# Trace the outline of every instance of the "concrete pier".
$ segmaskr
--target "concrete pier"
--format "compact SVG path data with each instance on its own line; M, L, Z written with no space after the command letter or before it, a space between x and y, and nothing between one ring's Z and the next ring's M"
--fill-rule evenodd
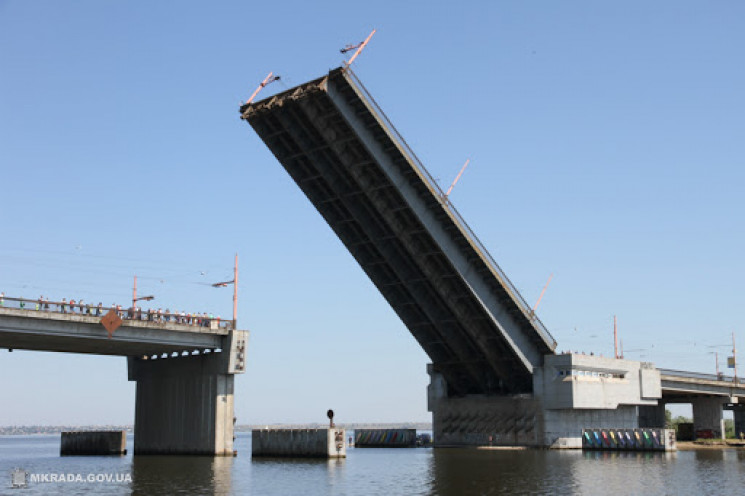
M720 439L724 437L724 431L723 408L724 404L728 402L729 398L723 397L702 397L691 398L695 438L711 438Z
M740 439L741 433L745 436L745 407L742 405L738 405L732 408L733 412L734 428L734 433L736 438Z
M243 331L232 331L221 352L153 359L129 358L129 380L137 382L136 394L134 455L160 454L191 455L233 456L234 426L234 406L233 402L234 374L243 372L247 333Z
M252 431L252 457L296 457L319 458L346 458L345 429L327 428L325 429L264 429Z
M639 427L638 407L650 407L649 413L655 416L659 414L658 401L661 397L659 373L648 363L572 354L546 355L544 366L534 370L534 394L504 395L476 395L456 396L450 395L449 383L433 364L427 368L431 379L428 389L428 409L433 413L433 431L435 446L528 446L578 449L582 447L582 429L588 426L613 426L617 428L634 429Z
M126 446L126 431L71 431L61 433L60 456L89 455L123 455L127 453Z

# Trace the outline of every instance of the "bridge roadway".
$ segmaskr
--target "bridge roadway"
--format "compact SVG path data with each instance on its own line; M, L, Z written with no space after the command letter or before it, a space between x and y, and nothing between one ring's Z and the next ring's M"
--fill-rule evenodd
M250 124L345 245L433 362L433 371L445 377L449 394L460 397L469 394L517 394L533 392L533 371L543 365L544 355L552 353L557 344L486 250L351 70L338 68L327 75L240 109L242 118Z
M173 322L152 322L137 320L124 320L110 339L107 331L101 323L101 317L80 314L0 307L0 348L83 353L125 356L150 356L208 350L213 351L221 349L224 338L229 334L230 330L223 327L212 328L181 324Z
M716 396L730 398L732 403L737 403L739 398L745 398L745 384L729 376L700 373L666 369L659 369L660 373L662 392L662 401L668 403L690 402L692 398L704 396Z

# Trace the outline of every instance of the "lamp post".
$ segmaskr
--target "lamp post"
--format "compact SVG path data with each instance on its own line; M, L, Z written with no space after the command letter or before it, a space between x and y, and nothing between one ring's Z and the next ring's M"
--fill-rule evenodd
M238 255L236 252L235 256L234 267L234 279L230 281L221 282L212 284L213 287L225 287L230 284L233 284L234 288L233 297L233 329L237 329L237 311L238 289Z
M710 354L714 354L715 356L715 366L716 374L718 381L723 376L719 375L721 374L719 367L718 352L716 351L711 351L707 353Z
M726 357L726 368L734 368L734 373L733 382L737 385L738 379L737 380L736 359L736 351L734 339L734 332L732 335L732 357ZM730 344L723 344L719 345L712 345L706 347L708 348L729 348ZM718 360L718 353L716 353L717 367L717 375L719 375Z
M734 370L733 376L733 381L736 385L738 382L737 372L736 351L735 340L734 331L732 333L732 367Z
M137 298L137 277L135 274L134 278L133 293L132 303L132 307L133 317L136 313L136 302L142 300L146 301L150 301L156 298L152 295L144 296Z

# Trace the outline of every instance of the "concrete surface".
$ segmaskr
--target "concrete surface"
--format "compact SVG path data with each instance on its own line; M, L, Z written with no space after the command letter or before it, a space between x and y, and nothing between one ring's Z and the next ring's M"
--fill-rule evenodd
M234 426L234 374L244 371L246 331L232 331L222 346L222 352L157 359L128 358L129 380L137 382L136 392L134 455L155 454L233 456Z
M415 429L355 429L354 444L355 448L378 447L415 447L417 434Z
M326 429L261 429L252 431L252 457L287 457L338 458L346 458L346 442L344 429L328 428Z

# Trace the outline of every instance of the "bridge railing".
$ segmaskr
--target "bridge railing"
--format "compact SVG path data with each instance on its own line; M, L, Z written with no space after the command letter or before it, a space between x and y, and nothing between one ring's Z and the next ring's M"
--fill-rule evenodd
M175 313L166 313L151 309L143 310L144 309L123 308L119 305L110 306L82 304L76 302L72 304L67 301L52 301L45 299L34 299L0 296L0 308L15 308L33 312L45 312L78 315L93 317L102 317L112 310L123 320L128 320L158 323L172 323L197 327L211 327L213 322L220 328L229 330L233 329L233 320L224 320L219 317L210 317L203 314L192 314L183 312Z
M711 381L728 382L735 383L735 378L732 376L725 376L722 372L718 375L686 371L675 370L671 369L658 369L661 375L674 376L683 378L698 379ZM737 383L742 382L739 378Z
M410 162L418 169L426 183L435 194L442 206L449 211L463 232L497 276L502 285L513 298L526 316L533 324L536 329L551 348L555 349L557 343L550 333L531 308L511 281L503 271L477 236L447 197L438 184L389 119L350 67L343 69L371 106L373 110L389 130L404 154L408 157Z

